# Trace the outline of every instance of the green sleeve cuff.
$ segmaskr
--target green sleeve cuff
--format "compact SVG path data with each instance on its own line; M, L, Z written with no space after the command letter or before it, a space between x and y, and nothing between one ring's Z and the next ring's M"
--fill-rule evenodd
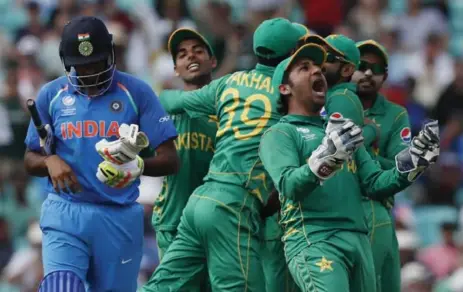
M284 182L284 185L280 186L283 191L283 194L292 200L297 200L304 196L310 195L311 192L320 185L319 179L312 173L308 164L302 166L291 171L291 173L288 173Z

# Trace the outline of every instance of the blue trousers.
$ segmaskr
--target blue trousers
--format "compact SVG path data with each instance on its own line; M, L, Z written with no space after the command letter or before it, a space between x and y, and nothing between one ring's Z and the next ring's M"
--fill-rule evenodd
M102 205L68 201L55 194L49 194L42 206L40 223L43 234L42 247L44 275L57 271L72 271L86 283L89 292L135 292L137 288L137 278L141 262L143 245L143 207L137 203L128 206Z

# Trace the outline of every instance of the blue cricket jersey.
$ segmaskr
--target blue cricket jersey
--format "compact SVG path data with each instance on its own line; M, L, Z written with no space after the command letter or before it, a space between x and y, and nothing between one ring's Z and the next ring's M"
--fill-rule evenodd
M138 78L122 72L116 71L111 85L104 95L91 98L81 95L68 83L68 79L64 76L50 82L42 87L36 100L37 109L44 124L50 124L53 130L56 154L72 168L82 188L81 192L74 194L59 193L63 197L70 200L98 203L130 204L138 198L139 192L138 187L140 182L139 178L130 186L120 189L112 188L100 182L96 177L97 167L104 160L96 151L95 144L103 138L112 141L118 139L118 130L121 123L132 124L138 124L141 131L145 133L149 139L150 147L154 149L167 140L176 138L177 134L174 124L169 118L150 86ZM38 134L31 120L25 142L27 147L33 151L39 151L40 147ZM46 188L49 193L56 193L50 180Z

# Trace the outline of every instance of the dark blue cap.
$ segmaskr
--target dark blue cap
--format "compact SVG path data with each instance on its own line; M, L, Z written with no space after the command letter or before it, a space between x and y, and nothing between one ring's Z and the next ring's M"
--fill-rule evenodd
M60 56L63 62L66 67L89 64L105 60L109 58L113 51L112 36L109 32L106 26L101 19L91 16L80 16L73 19L64 26L60 46Z

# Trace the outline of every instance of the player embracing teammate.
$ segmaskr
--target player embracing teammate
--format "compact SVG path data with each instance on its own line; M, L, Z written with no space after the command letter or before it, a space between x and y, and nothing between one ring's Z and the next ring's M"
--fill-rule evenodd
M376 252L371 229L378 228L378 222L365 222L364 215L380 207L389 223L390 216L385 206L392 196L412 183L439 155L439 138L436 122L428 122L410 144L398 143L397 131L405 131L406 114L397 113L399 121L383 132L382 114L397 111L376 93L385 77L388 55L373 41L357 44L343 35L332 35L325 39L307 33L304 27L281 18L264 21L254 32L254 52L258 59L257 67L248 71L240 71L211 81L211 72L216 63L208 42L197 32L181 28L172 34L168 46L173 58L176 72L185 82L185 91L163 91L160 97L162 106L150 88L139 80L115 69L112 39L103 23L95 17L80 17L70 22L63 31L60 54L67 75L44 86L36 100L38 112L47 134L39 135L32 122L26 140L25 164L30 174L49 177L48 197L43 206L41 224L44 235L43 246L45 276L40 289L44 292L118 291L127 292L135 291L142 250L142 210L137 203L139 175L167 176L163 191L155 205L153 224L156 228L162 258L162 262L142 291L267 291L265 280L284 265L301 291L374 291L382 285L386 273L379 271L382 251ZM279 215L283 246L274 245L275 255L263 252L261 232L262 221L273 189L281 208ZM395 245L393 230L381 231L387 241ZM140 151L149 147L157 154L141 157ZM262 261L276 265L263 272ZM178 175L178 155L185 164ZM367 113L371 119L365 119L364 106L369 108ZM208 141L199 143L199 133ZM325 118L320 117L320 111L328 113Z

